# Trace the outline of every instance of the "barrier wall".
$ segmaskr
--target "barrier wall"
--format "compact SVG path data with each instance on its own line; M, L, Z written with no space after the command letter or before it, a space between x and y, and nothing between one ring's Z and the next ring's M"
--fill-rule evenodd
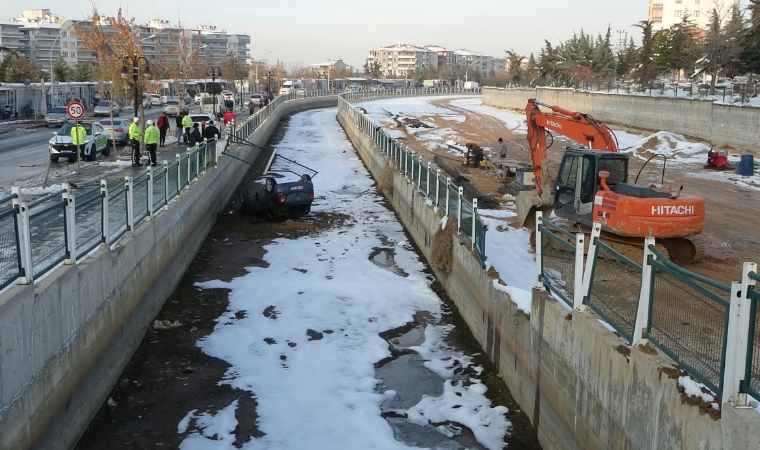
M144 222L110 249L104 244L89 258L79 264L61 266L34 284L13 286L0 295L0 449L37 449L70 448L84 431L115 383L137 347L149 325L179 282L213 224L246 173L250 165L229 157L222 157L218 165L194 182L151 220ZM283 104L247 139L255 145L265 145L282 116L302 110L335 106L337 97L295 100ZM235 154L253 160L259 151L249 146L234 149Z
M630 348L616 335L606 329L592 313L571 312L544 292L534 291L530 316L521 312L505 293L498 290L465 240L456 235L452 274L436 273L437 280L441 282L480 345L494 363L506 385L531 420L544 450L565 449L621 450L704 449L742 450L757 449L760 442L760 414L753 410L725 406L721 412L712 410L711 406L686 396L678 386L679 373L670 360L649 348ZM389 201L423 255L429 259L434 235L441 224L441 212L427 204L425 198L406 177L396 171ZM362 159L375 179L380 179L388 161L347 116L339 111L338 119Z
M709 100L695 100L679 98L656 97L610 93L592 93L563 88L510 89L483 87L483 104L502 108L524 110L528 98L536 98L544 102L571 110L586 113L601 121L656 131L665 130L706 141L712 145L732 147L740 151L760 152L760 108L733 106L716 104Z

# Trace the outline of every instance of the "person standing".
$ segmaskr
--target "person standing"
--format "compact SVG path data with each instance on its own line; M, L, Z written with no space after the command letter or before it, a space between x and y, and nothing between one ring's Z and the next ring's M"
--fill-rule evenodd
M501 137L498 140L500 147L500 151L499 155L501 159L505 158L507 154L507 146L506 144Z
M224 129L226 130L227 128L235 118L235 116L231 109L229 109L224 113L223 117L223 121Z
M177 138L177 145L181 145L183 137L183 125L182 121L183 119L184 111L180 111L177 115L175 119L175 125L176 129L175 130Z
M249 115L253 115L254 114L255 106L253 99L250 99L248 104L249 114Z
M170 124L166 112L163 112L159 117L156 124L160 134L159 145L161 147L165 147L165 141L167 132L170 128Z
M187 146L189 142L189 135L193 126L193 121L189 115L185 114L183 114L182 122L182 126L184 131L184 141Z
M215 126L215 122L213 121L209 121L202 134L202 137L207 140L218 139L220 138L220 133L219 129Z
M81 146L85 143L86 135L86 131L84 127L77 121L75 125L71 129L70 133L72 140L72 144L76 146L77 150L77 160L81 156L82 150Z
M199 123L193 123L191 130L188 134L189 146L193 147L202 142L202 137L199 130Z
M133 121L128 130L129 137L132 150L132 167L138 167L143 165L140 162L141 155L140 154L140 139L141 135L138 123L139 123L139 118L134 116Z
M157 166L156 149L160 139L160 129L155 126L152 120L148 120L146 129L144 135L144 141L146 145L146 149L149 154L150 166Z

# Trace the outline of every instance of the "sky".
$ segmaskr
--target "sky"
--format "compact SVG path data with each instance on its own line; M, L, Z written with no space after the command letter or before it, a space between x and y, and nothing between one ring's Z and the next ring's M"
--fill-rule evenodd
M617 30L623 30L638 40L639 30L631 25L647 18L648 0L627 1L581 0L507 1L501 0L452 0L361 2L338 0L270 2L213 2L194 0L175 2L96 0L71 0L62 3L34 4L29 5L11 0L0 0L0 11L8 18L20 15L23 9L46 8L55 14L75 18L91 16L94 4L102 15L115 15L121 6L127 17L134 17L141 23L156 18L182 23L187 26L214 25L229 32L249 34L252 41L250 46L252 57L258 59L271 50L266 59L280 60L286 63L308 65L342 57L345 62L357 68L363 66L369 50L398 43L421 45L435 44L452 49L464 48L502 58L506 49L527 55L532 52L538 53L546 39L555 44L571 37L573 32L604 33L611 26L614 41L618 39Z

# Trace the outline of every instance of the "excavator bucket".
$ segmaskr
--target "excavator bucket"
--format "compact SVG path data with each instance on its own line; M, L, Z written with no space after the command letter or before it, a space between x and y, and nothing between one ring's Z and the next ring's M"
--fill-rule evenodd
M517 220L520 227L525 226L525 222L528 217L534 217L536 191L518 191L516 197L516 206Z

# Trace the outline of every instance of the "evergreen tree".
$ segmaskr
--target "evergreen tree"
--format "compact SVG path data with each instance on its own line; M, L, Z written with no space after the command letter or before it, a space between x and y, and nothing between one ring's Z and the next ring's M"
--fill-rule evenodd
M749 14L749 22L748 27L744 30L742 42L742 50L740 56L742 71L747 72L760 73L760 0L749 0L749 4L747 11Z

